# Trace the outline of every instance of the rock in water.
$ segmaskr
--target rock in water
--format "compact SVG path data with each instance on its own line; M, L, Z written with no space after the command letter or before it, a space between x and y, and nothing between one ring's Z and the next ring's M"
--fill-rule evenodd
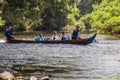
M51 79L47 76L43 77L39 80L49 80Z
M37 80L37 77L33 76L32 77L31 75L30 80Z
M24 80L23 76L19 76L14 79L16 80Z
M14 80L15 79L14 75L6 71L5 71L1 73L0 74L0 79L5 80Z

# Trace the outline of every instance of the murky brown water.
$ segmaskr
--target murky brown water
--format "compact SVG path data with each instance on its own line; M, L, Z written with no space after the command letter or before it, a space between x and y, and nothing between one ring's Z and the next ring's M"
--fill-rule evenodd
M97 40L98 42L87 45L81 45L61 44L37 44L39 43L34 44L18 43L20 44L4 43L1 40L0 47L0 71L7 70L15 74L16 75L23 75L30 76L32 75L40 77L43 76L47 75L56 80L60 79L61 80L82 80L87 79L91 80L96 79L103 79L104 77L111 76L119 76L120 74L120 40L105 40L97 38ZM116 79L114 80L118 80L120 79Z

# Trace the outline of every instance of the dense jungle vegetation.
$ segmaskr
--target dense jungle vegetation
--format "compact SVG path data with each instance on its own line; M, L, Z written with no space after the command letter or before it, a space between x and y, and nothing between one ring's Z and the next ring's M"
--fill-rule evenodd
M120 1L118 0L0 0L0 31L4 31L8 24L14 27L16 31L20 31L39 30L49 30L47 31L56 30L60 30L64 28L68 28L70 29L76 25L78 25L78 24L85 29L86 29L87 33L89 30L93 30L96 31L100 33L107 34L120 34Z

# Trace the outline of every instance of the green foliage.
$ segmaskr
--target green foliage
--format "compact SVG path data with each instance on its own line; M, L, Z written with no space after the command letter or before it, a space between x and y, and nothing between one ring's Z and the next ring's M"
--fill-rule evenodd
M101 3L102 0L80 0L78 6L78 7L81 11L81 14L84 15L92 12L93 10L92 4L93 6L93 4L97 4Z
M41 23L40 13L41 7L41 6L44 4L40 2L43 0L36 0L38 1L34 0L30 1L32 0L5 0L5 4L3 10L2 8L3 15L2 13L2 18L6 21L6 25L9 21L10 25L13 25L15 27L19 27L17 28L22 30L20 31L27 29L27 31L30 27L39 23ZM25 29L22 29L23 27ZM20 28L21 26L22 28Z
M1 0L0 3L0 26L3 26L4 29L6 25L12 25L17 31L32 30L30 29L37 30L59 30L63 27L65 26L69 26L79 24L83 27L85 26L85 29L92 29L97 31L101 33L114 34L120 34L120 4L119 0Z
M2 10L3 0L0 0L0 28L4 22L2 19L2 15L1 17L2 14L2 12L1 8Z
M53 30L54 29L62 29L60 28L68 24L73 25L79 17L80 16L79 11L78 7L77 9L77 4L78 0L73 0L75 1L71 0L4 0L2 11L2 20L5 20L5 24L3 25L7 25L8 23L14 27L15 27L16 30L22 30L20 31L27 29L25 30L29 30L32 27L34 30L36 27L37 26L41 29Z
M41 29L43 27L43 29L47 29L51 30L52 28L52 30L57 29L61 29L59 28L63 27L68 24L71 25L73 25L76 21L80 14L79 13L79 9L78 9L76 4L77 0L73 1L74 0L63 0L65 1L61 0L46 0L46 3L48 3L47 5L48 7L42 12L42 16L44 16L43 18L42 27L40 25Z
M88 24L89 22L92 27L94 29L100 32L100 33L115 34L120 34L120 4L119 0L109 1L111 0L103 0L102 3L93 5L94 11L90 14L87 15L82 18L82 20L86 21Z
M0 17L0 27L3 23L1 16ZM1 10L0 12L0 16L2 14Z

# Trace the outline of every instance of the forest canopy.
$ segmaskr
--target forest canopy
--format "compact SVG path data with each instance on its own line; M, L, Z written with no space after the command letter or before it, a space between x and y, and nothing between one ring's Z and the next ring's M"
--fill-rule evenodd
M120 4L119 0L0 0L0 31L4 31L7 26L10 25L14 27L16 31L20 31L39 30L50 30L48 31L55 30L60 30L65 27L70 26L69 28L76 27L74 26L79 24L79 25L87 30L87 31L92 30L96 31L100 33L107 34L120 34Z
M93 29L94 29L100 32L100 33L115 34L120 34L120 4L119 0L103 0L100 4L96 4L92 5L93 7L93 11L89 14L85 15L82 19L83 20L87 23L89 23L92 28Z

